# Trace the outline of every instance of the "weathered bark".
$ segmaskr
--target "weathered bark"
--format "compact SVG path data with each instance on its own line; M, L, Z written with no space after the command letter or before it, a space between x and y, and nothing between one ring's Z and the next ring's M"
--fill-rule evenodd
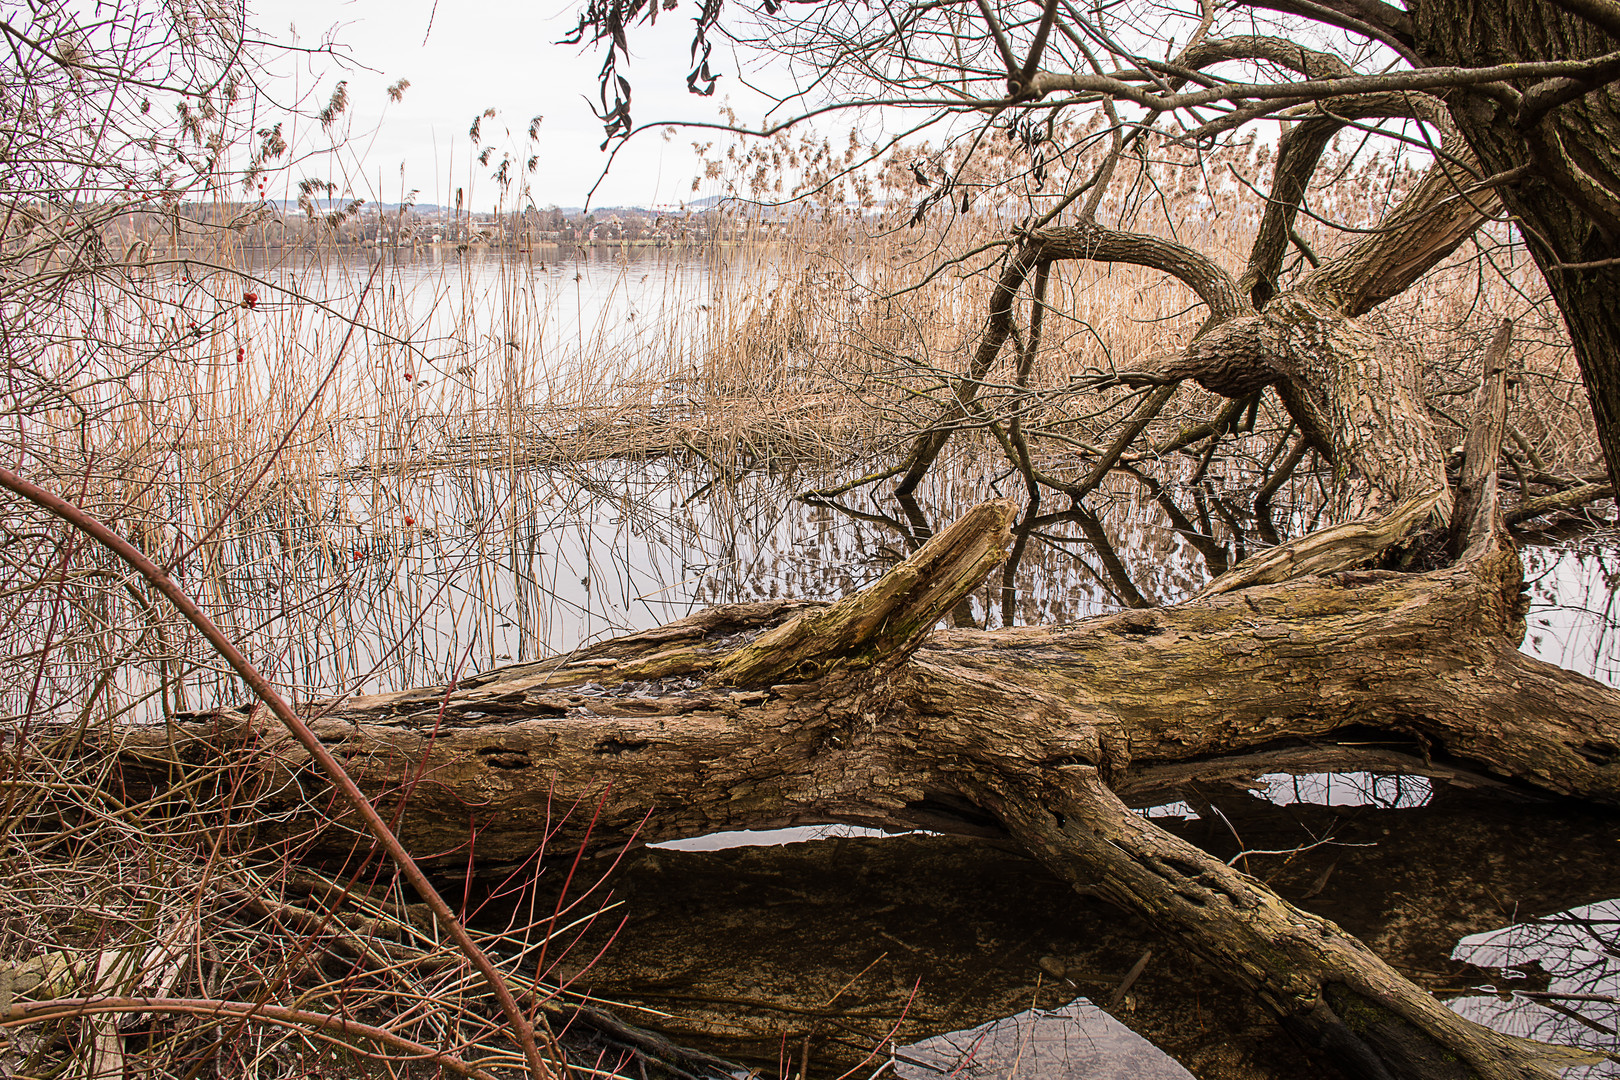
M907 657L875 658L840 635L817 649L815 627L864 624L791 602L721 608L557 662L508 668L461 685L352 699L329 708L314 727L363 786L399 815L399 830L414 850L448 865L516 862L545 845L566 851L589 834L596 845L724 830L837 820L1012 838L1071 880L1154 919L1257 993L1284 1023L1364 1076L1432 1076L1437 1054L1466 1062L1465 1076L1538 1076L1543 1052L1467 1025L1396 975L1353 939L1123 809L1102 783L1131 769L1323 735L1350 724L1395 730L1500 774L1579 796L1620 803L1620 693L1520 654L1517 556L1494 544L1465 563L1425 575L1353 570L1242 589L1158 611L1129 611L1066 628L939 632ZM232 761L267 777L265 809L281 813L265 832L321 830L321 845L340 854L351 835L318 817L328 792L299 747L246 712L222 714L172 732L123 731L119 748L128 782L167 783L176 763ZM994 502L974 512L975 527L946 531L843 610L872 611L871 598L911 598L867 628L908 627L888 641L903 653L915 636L914 610L942 611L954 594L915 588L917 565L983 565L984 540L1004 550L1012 509ZM758 656L762 641L787 642L801 681L744 689L723 682L730 657ZM600 810L563 821L582 800Z
M1250 877L1139 817L1118 800L1090 767L1070 765L1031 775L1025 784L996 790L1015 837L1043 862L1077 884L1143 915L1182 940L1198 940L1197 952L1256 994L1304 1044L1334 1058L1351 1075L1448 1078L1553 1075L1559 1058L1546 1048L1477 1027L1415 987L1358 941L1328 921L1295 908ZM1571 1053L1561 1063L1570 1065L1578 1055Z
M1012 510L1010 503L997 501L980 505L926 543L874 586L823 610L802 614L725 657L714 673L722 683L739 686L763 685L793 675L837 664L854 671L878 662L892 662L912 651L962 595L972 590L1004 558Z
M1319 301L1306 290L1291 290L1269 302L1264 312L1226 322L1198 340L1169 369L1174 374L1195 379L1207 388L1230 396L1273 384L1306 438L1335 465L1334 517L1344 520L1388 510L1405 498L1434 491L1443 493L1434 510L1437 522L1449 517L1450 502L1439 441L1427 409L1416 394L1417 380L1407 356L1386 346L1365 324ZM1232 382L1233 373L1246 373L1242 381Z
M1504 319L1486 353L1481 384L1476 400L1472 424L1465 443L1463 465L1450 527L1452 554L1459 555L1465 551L1473 537L1494 530L1497 510L1496 464L1506 430L1507 404L1507 362L1512 340L1512 322Z
M1620 324L1613 315L1620 293L1620 89L1611 70L1589 86L1540 86L1535 93L1527 80L1505 93L1499 85L1459 88L1446 95L1453 119L1489 174L1519 173L1500 189L1502 199L1516 219L1566 321L1591 405L1612 481L1620 480ZM1569 0L1419 0L1411 5L1411 42L1424 59L1441 64L1481 64L1610 56L1620 49L1620 29L1614 21L1602 24L1603 5L1582 6ZM1569 98L1549 109L1542 106L1555 100L1549 90Z
M1347 522L1311 533L1294 541L1276 546L1245 562L1239 567L1218 577L1199 593L1199 598L1217 595L1254 585L1272 583L1307 575L1318 575L1346 569L1370 561L1406 536L1415 526L1429 515L1441 498L1443 492L1435 490L1405 500L1389 514Z
M1153 365L1163 378L1193 378L1207 389L1233 397L1274 385L1306 439L1336 466L1336 515L1341 521L1387 510L1403 500L1435 490L1443 493L1433 510L1436 525L1448 520L1451 506L1438 439L1408 357L1389 347L1358 317L1409 287L1471 235L1498 204L1490 191L1459 197L1477 178L1470 153L1454 138L1442 143L1449 156L1436 162L1377 230L1305 276L1296 286L1273 298L1269 283L1309 166L1314 165L1322 131L1308 121L1282 150L1272 198L1241 287L1260 310L1224 319L1200 335L1183 353ZM1350 103L1368 114L1393 110L1386 101Z
M1608 483L1589 483L1577 485L1555 493L1526 499L1506 515L1509 524L1518 524L1555 511L1574 509L1602 499L1614 497L1614 487Z

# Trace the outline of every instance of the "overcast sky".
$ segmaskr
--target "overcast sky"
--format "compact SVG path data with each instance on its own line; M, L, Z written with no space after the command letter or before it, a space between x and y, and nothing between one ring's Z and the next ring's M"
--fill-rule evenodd
M604 166L603 131L585 97L595 93L600 53L557 43L574 25L576 5L567 1L437 0L387 0L261 0L251 18L267 38L314 46L328 39L342 44L342 63L323 56L297 62L290 54L273 61L272 93L285 99L306 94L306 112L326 102L339 79L347 79L351 102L348 150L329 162L308 158L292 171L291 179L320 174L349 185L355 197L394 202L403 190L420 189L419 202L452 203L456 187L467 187L473 209L487 210L500 194L487 169L477 167L468 131L473 119L489 107L500 115L483 123L483 140L527 160L529 118L543 115L535 150L540 161L530 180L536 205L581 206ZM714 68L726 72L713 99L693 97L684 86L693 14L685 3L633 37L634 116L638 123L665 118L716 120L718 103L728 94L736 104L758 104L735 76L735 60L716 45ZM713 193L691 190L697 166L690 145L696 136L680 132L667 141L647 131L622 151L591 205L672 204ZM302 119L295 134L306 151L322 144L319 125ZM411 84L400 103L388 102L385 88L403 77ZM280 116L273 107L259 121Z

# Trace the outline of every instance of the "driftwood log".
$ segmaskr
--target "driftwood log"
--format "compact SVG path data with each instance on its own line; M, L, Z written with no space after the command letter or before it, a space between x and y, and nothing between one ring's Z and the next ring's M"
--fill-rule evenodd
M505 668L460 683L311 706L316 731L389 813L414 853L441 866L512 864L543 848L571 852L589 826L593 846L657 840L721 830L838 821L989 836L1020 846L1081 889L1148 917L1259 997L1287 1028L1354 1077L1550 1077L1572 1057L1473 1025L1400 976L1355 938L1134 813L1115 795L1143 770L1322 737L1347 727L1390 730L1494 774L1581 798L1620 803L1620 692L1518 652L1523 622L1518 556L1491 526L1451 565L1424 573L1357 568L1242 585L1162 610L1132 610L1067 627L933 632L939 617L1001 559L1010 541L1011 505L1000 500L977 507L867 589L830 607L790 601L721 607L554 660ZM318 850L344 854L355 837L301 748L247 708L194 718L167 731L123 730L116 745L128 784L169 783L188 770L229 764L261 778L267 831L314 833ZM1319 566L1320 538L1309 538L1307 566ZM1365 559L1365 528L1348 539Z

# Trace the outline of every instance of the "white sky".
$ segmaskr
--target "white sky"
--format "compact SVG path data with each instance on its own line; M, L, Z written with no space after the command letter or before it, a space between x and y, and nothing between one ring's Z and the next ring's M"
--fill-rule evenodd
M307 48L329 39L345 45L341 59L280 57L272 62L272 94L306 93L306 114L324 105L338 79L348 79L350 147L332 160L306 159L291 171L290 180L312 175L335 179L365 200L399 201L401 190L420 189L418 202L453 204L456 187L468 187L472 209L488 210L500 194L488 168L477 167L468 131L473 118L492 106L501 113L483 124L483 143L511 149L521 162L530 152L526 131L531 116L541 115L538 170L529 177L536 205L580 206L605 164L602 126L592 113L585 95L594 97L601 54L555 43L573 27L575 6L567 0L524 3L499 0L437 0L391 0L260 0L250 17L263 36L282 42L293 38ZM690 96L685 85L693 8L684 2L632 36L633 115L637 123L672 118L711 121L718 119L718 104L727 96L759 115L758 101L736 77L735 61L717 41L710 67L725 73L713 98ZM697 167L690 146L702 134L682 131L666 142L657 132L644 132L623 151L592 201L592 206L674 204L714 193L691 190ZM329 143L312 120L289 121L290 142L307 150ZM384 88L403 77L412 83L402 103L389 104ZM255 127L284 118L273 108L261 112Z

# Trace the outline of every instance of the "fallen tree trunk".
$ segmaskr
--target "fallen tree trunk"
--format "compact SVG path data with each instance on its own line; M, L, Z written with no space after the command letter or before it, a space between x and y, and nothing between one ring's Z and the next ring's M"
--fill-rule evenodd
M1518 653L1522 624L1518 557L1492 534L1455 565L1423 574L1358 569L1242 587L1163 610L1132 610L1063 628L926 632L1007 548L1012 506L999 500L976 509L863 592L831 607L788 602L721 607L558 660L501 669L459 685L356 698L317 709L313 729L399 823L400 836L427 863L498 866L584 841L605 846L734 829L836 821L994 836L1016 842L1077 885L1151 918L1259 996L1289 1028L1356 1076L1543 1076L1566 1059L1465 1022L1398 975L1352 937L1129 811L1108 789L1135 769L1322 736L1351 725L1397 732L1496 774L1584 798L1620 804L1620 692ZM316 849L342 855L356 836L301 747L246 710L202 717L168 731L123 730L115 748L132 787L171 784L178 772L228 763L264 779L265 833L316 834ZM595 814L566 813L585 802Z
M1445 1078L1556 1075L1549 1049L1485 1029L1464 1019L1397 973L1362 943L1332 923L1294 907L1260 883L1133 813L1110 792L1091 767L1071 764L1001 788L999 802L1015 836L1038 859L1073 882L1146 917L1192 947L1231 979L1252 991L1302 1043L1324 1053L1352 1075Z

